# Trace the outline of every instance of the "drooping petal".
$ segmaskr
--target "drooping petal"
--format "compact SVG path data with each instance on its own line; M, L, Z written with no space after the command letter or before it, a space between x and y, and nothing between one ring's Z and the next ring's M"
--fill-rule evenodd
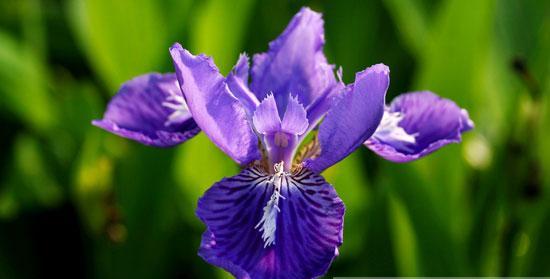
M342 241L344 205L332 186L321 177L305 169L286 177L282 181L280 193L283 197L279 200L273 242L267 246L258 227L264 213L264 209L274 191L273 185L269 182L272 177L256 167L243 170L238 176L226 178L212 186L199 201L197 215L205 224L207 228L202 240L199 255L209 263L224 268L238 278L313 278L324 275L337 253Z
M281 129L285 132L290 134L299 135L304 133L308 127L308 120L306 115L306 111L303 106L299 103L298 99L294 97L290 97L282 122Z
M300 103L307 106L336 81L334 75L332 66L328 64L323 52L324 38L323 20L321 14L314 12L308 8L302 8L299 13L295 15L283 33L275 40L270 43L268 52L255 55L253 60L251 90L261 99L272 92L275 96L280 113L284 113L290 93L298 97Z
M344 93L340 94L334 101L329 111L320 126L318 135L321 148L321 153L318 158L311 159L305 162L306 166L313 171L318 173L336 163L346 157L370 137L377 127L383 115L385 95L389 84L389 68L381 63L368 68L365 70L356 74L356 79L354 84L347 87Z
M262 134L274 133L280 131L281 127L281 121L279 117L278 111L275 99L273 95L268 95L260 104L256 109L254 113L253 120L254 126L257 131Z
M389 133L382 135L376 133L369 139L365 143L366 146L377 154L388 160L396 162L407 162L415 160L427 155L448 144L460 142L462 133L473 128L473 123L470 119L466 110L460 108L453 101L442 98L431 92L425 91L402 94L393 100L388 112L400 114L401 119L397 126L393 129L402 129L408 134L414 136L414 142L403 142L403 139L396 138L399 133Z
M139 76L125 83L109 103L102 120L92 120L92 124L120 136L137 141L143 144L160 147L169 147L183 142L197 134L200 130L195 123L185 105L175 74L163 74L153 73Z
M176 43L170 49L180 86L188 106L197 124L217 146L238 163L244 165L259 159L261 155L258 146L258 140L247 119L246 111L242 104L230 91L223 77L210 57L202 55L195 56L182 48L180 44Z

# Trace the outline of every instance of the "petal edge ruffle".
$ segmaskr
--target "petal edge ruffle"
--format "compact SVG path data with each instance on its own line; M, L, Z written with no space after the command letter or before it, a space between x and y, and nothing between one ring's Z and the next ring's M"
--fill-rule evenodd
M264 99L268 94L274 94L281 117L286 107L290 94L297 97L300 103L306 107L328 88L337 82L333 72L333 66L328 64L323 52L324 40L324 31L322 15L304 7L294 16L281 35L269 44L269 50L264 53L254 55L251 75L252 79L250 87L260 100Z

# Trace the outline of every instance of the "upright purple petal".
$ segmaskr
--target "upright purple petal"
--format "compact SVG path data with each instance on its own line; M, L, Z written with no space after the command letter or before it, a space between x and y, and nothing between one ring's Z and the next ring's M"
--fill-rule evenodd
M474 123L470 119L466 110L462 109L450 100L442 98L431 92L425 91L402 94L393 100L389 109L389 113L396 113L400 115L401 119L397 127L392 128L404 130L408 134L414 136L414 141L405 143L394 136L390 133L385 135L380 135L379 130L369 139L364 143L367 147L379 155L388 160L396 162L407 162L415 160L427 155L450 143L457 143L461 141L461 134L473 128Z
M246 84L248 84L249 70L249 59L246 53L241 53L237 62L232 71L232 73Z
M195 123L185 105L175 74L161 74L153 73L139 76L125 83L109 103L102 120L93 120L92 124L120 136L137 141L143 144L160 147L169 147L183 142L197 134L200 130Z
M345 86L340 80L331 86L327 88L323 94L316 99L316 100L306 107L307 117L309 126L304 136L308 134L307 133L315 128L317 124L328 111L333 103L336 97L341 93L345 91Z
M277 106L273 95L268 95L260 104L256 109L254 113L253 120L254 126L257 131L262 134L274 133L280 131L281 127L281 121L279 117Z
M254 93L252 93L248 87L248 75L249 69L248 62L248 58L245 54L241 54L237 63L233 69L227 77L226 81L232 94L241 102L244 107L246 111L248 116L251 117L254 111L259 104L259 102Z
M308 120L306 115L306 111L304 108L295 97L290 97L284 116L282 120L282 126L281 128L284 132L295 135L300 135L304 133L308 127Z
M197 124L217 146L238 163L244 165L260 158L261 156L258 146L258 140L247 120L247 113L240 101L231 93L223 77L213 62L211 58L203 55L194 56L176 43L170 49L176 71L177 77L188 106Z
M279 109L279 113L283 113L287 105L289 94L297 96L300 103L307 106L336 81L334 75L332 66L328 64L323 53L324 33L322 15L307 8L302 8L299 13L295 15L285 30L277 39L270 43L268 52L254 56L251 89L260 99L273 92Z
M274 177L257 168L250 168L242 171L239 175L224 179L212 186L199 201L196 214L205 224L207 228L202 239L199 255L209 263L223 268L238 278L315 278L324 275L337 253L342 241L344 206L334 189L321 177L305 169L287 176L281 182L280 193L284 198L279 199L273 243L267 245L258 226L264 214L264 210L274 191L273 184L269 182Z
M389 68L381 63L368 68L365 70L356 74L356 79L354 84L347 87L345 92L341 94L335 99L333 104L320 126L318 135L321 148L321 153L318 158L311 159L305 162L306 166L313 171L318 173L336 163L346 157L370 137L377 127L383 115L385 95L389 85Z

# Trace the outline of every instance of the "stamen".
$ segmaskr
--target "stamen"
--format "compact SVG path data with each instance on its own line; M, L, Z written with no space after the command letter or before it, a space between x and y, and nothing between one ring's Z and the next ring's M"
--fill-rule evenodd
M162 104L163 106L174 110L167 119L164 124L165 126L169 126L173 124L179 123L185 120L188 116L188 109L183 96L175 95L169 95Z
M270 245L275 244L275 234L276 228L277 216L281 209L278 206L279 198L285 199L285 197L280 194L282 184L285 178L289 174L284 171L284 162L282 161L274 165L275 174L272 177L267 183L274 186L274 191L266 205L263 209L263 215L261 219L258 223L254 228L259 230L262 234L262 238L264 241L264 249Z

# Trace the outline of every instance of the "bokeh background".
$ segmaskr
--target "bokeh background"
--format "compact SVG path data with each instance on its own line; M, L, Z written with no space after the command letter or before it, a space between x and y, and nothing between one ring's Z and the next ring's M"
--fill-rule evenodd
M293 14L306 5L325 14L326 50L330 62L344 67L344 81L351 82L356 72L381 61L392 68L388 100L402 92L428 88L468 109L477 127L465 135L462 144L449 146L422 160L405 165L389 164L363 148L324 173L346 203L344 243L327 276L550 276L550 0L390 0L376 1L132 0L0 0L0 278L45 278L51 275L75 278L226 278L230 275L203 262L196 254L203 226L194 215L197 198L215 181L238 172L238 167L202 134L177 148L167 149L150 148L109 134L90 125L90 120L101 117L106 104L122 82L142 73L173 71L168 48L176 40L195 53L211 54L225 75L242 51L250 54L265 51L268 43L282 31Z

